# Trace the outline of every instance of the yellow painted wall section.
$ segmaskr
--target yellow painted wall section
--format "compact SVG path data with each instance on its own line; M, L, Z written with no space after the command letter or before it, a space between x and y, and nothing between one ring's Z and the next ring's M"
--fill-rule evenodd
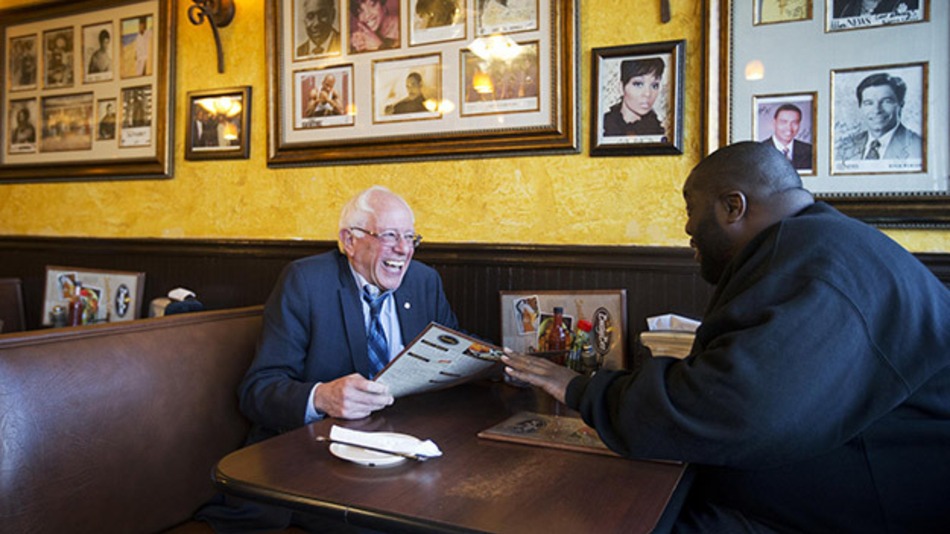
M223 75L216 72L214 41L208 24L196 27L187 20L188 0L178 0L177 12L174 177L168 180L147 180L0 185L0 235L335 240L338 214L345 199L373 184L382 184L403 195L416 210L416 229L432 242L521 243L687 246L681 184L690 170L701 158L703 57L702 36L703 18L702 3L695 0L672 0L673 19L668 25L659 23L659 0L585 0L580 2L581 50L577 63L580 70L581 154L282 169L269 169L266 164L266 67L264 1L236 0L236 19L221 31L226 63ZM687 40L684 117L684 154L680 156L588 157L591 48L674 40ZM252 85L251 156L249 160L184 161L187 92ZM950 252L950 232L938 230L904 230L887 232L909 249L919 252ZM37 4L37 0L0 0L0 7Z

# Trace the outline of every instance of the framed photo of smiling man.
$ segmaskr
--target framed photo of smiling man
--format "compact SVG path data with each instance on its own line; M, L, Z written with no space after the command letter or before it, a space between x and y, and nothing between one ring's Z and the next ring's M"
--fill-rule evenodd
M805 93L801 94L759 95L754 96L753 132L757 141L774 147L784 155L801 175L814 174L815 163L814 158L815 129L814 120L817 101L816 93Z
M832 71L833 104L832 111L833 137L832 174L915 173L926 172L926 140L927 63L907 64Z

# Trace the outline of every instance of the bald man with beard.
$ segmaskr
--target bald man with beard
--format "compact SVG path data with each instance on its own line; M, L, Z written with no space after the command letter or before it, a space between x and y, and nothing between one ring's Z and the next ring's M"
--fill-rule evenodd
M510 353L504 357L508 375L540 387L581 414L611 449L626 457L688 461L693 483L672 528L676 532L950 532L950 509L947 505L950 467L950 290L910 253L876 229L844 215L807 192L790 162L771 146L746 141L723 148L702 161L690 174L683 189L688 217L686 228L704 279L716 286L689 356L684 359L650 357L636 372L603 370L588 378L544 359Z

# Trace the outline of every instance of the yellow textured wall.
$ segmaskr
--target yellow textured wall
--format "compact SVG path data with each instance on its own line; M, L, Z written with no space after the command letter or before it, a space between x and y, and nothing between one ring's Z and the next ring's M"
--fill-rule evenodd
M0 185L0 234L50 236L302 239L334 239L339 208L350 195L377 182L403 195L415 207L418 231L434 242L486 242L497 243L686 245L681 183L701 154L702 75L702 3L696 0L672 0L673 21L660 25L657 0L586 0L581 2L581 68L582 154L571 155L271 170L266 165L266 72L263 0L236 0L237 14L232 24L221 31L226 63L224 75L216 73L211 29L191 25L185 13L190 2L179 0L175 110L175 174L171 180ZM684 156L593 158L588 156L590 48L676 39L687 39ZM251 157L247 160L187 161L183 159L187 91L252 85ZM891 235L913 251L950 252L950 231L892 231ZM35 4L37 0L0 0L0 6Z

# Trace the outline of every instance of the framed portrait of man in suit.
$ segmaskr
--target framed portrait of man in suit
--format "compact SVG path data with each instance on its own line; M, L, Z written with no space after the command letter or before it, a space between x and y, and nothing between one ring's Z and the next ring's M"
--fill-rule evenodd
M293 59L297 61L337 55L341 54L341 17L339 0L294 0L293 4L294 36L294 52Z
M802 93L800 94L758 95L754 97L753 135L756 141L772 146L788 158L800 175L810 175L815 173L815 122L817 99L816 93Z
M832 145L831 174L918 173L927 171L926 142L927 63L910 63L899 65L835 70L831 71L833 96L832 109Z

